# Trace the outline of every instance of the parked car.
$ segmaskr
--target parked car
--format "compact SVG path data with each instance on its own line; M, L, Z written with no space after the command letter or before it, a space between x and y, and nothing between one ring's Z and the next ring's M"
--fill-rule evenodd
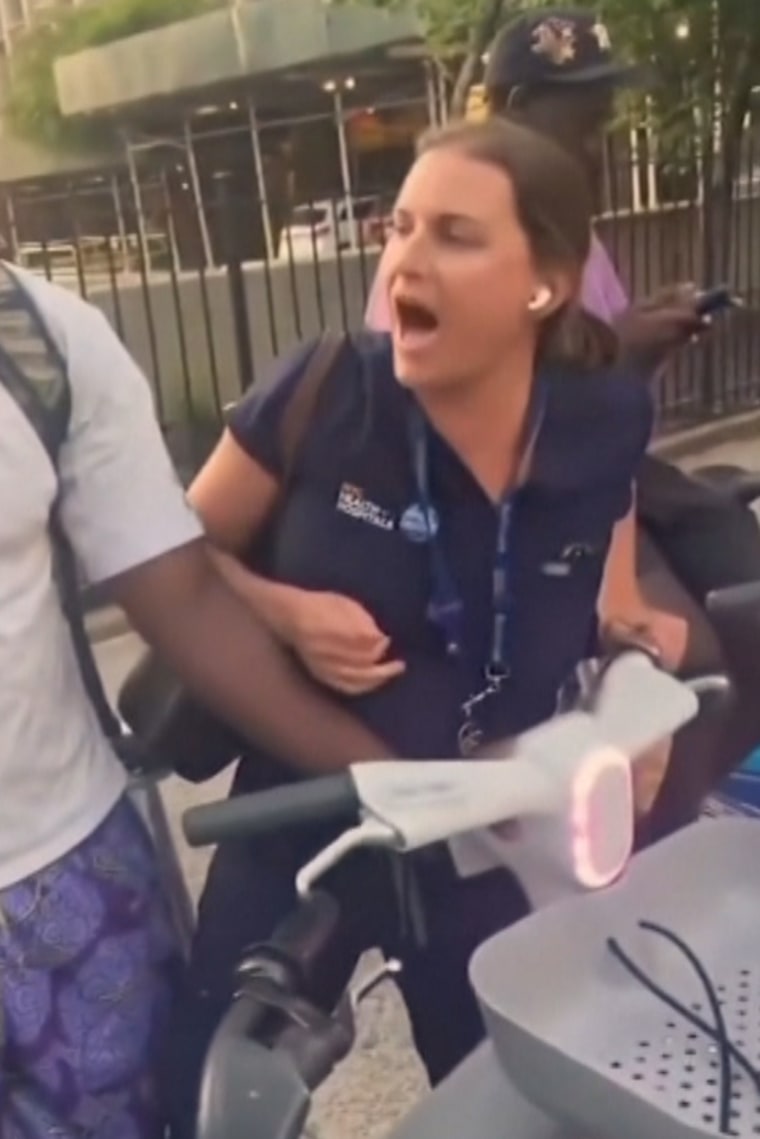
M381 199L377 195L352 198L342 198L334 201L327 199L293 208L289 223L281 232L277 257L284 259L302 260L325 255L335 255L338 250L383 245L388 233L389 219L383 208Z

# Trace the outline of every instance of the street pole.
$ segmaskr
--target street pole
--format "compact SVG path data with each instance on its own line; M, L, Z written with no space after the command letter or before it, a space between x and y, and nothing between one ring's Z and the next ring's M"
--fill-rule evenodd
M249 127L253 152L255 172L267 258L270 262L274 260L274 245L268 194L258 123L253 102L249 99L248 104Z
M194 201L204 259L204 267L208 268L213 265L213 253L204 206L202 195L202 190L193 142L193 138L189 120L187 117L184 121L184 136L189 175Z
M142 260L146 273L151 271L150 256L139 177L133 148L128 136L125 136L125 143L129 176L135 208L138 233L138 239Z
M351 249L355 249L357 245L357 238L354 213L352 181L351 177L350 162L345 125L345 117L341 90L336 84L332 92L333 96L334 114L338 137L340 166L343 191L345 199Z

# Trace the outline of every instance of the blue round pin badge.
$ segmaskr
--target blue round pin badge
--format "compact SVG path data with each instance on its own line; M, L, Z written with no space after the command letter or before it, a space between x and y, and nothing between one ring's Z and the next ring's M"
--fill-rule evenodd
M426 509L419 503L412 503L403 513L400 520L400 530L409 541L419 544L427 543L435 537L439 528L439 517L434 508L430 507Z

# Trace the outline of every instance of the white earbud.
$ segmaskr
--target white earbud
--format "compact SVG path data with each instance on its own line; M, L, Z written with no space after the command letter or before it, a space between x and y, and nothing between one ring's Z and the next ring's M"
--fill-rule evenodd
M536 291L533 297L528 304L529 311L533 313L539 313L549 305L552 299L552 291L546 286L542 285Z

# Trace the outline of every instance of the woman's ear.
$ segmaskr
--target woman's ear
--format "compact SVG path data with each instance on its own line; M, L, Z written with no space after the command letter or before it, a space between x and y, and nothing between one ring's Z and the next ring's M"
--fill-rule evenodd
M573 297L575 293L574 285L567 274L557 271L544 273L540 282L536 287L528 305L529 312L534 316L543 320L553 315L567 304Z
M552 291L548 285L542 284L537 287L533 295L528 303L528 308L531 313L538 316L546 315L550 314L553 297Z
M541 282L537 285L531 298L528 303L528 310L534 316L542 320L551 316L566 305L573 295L574 290L567 276L558 272L554 274L544 274Z

